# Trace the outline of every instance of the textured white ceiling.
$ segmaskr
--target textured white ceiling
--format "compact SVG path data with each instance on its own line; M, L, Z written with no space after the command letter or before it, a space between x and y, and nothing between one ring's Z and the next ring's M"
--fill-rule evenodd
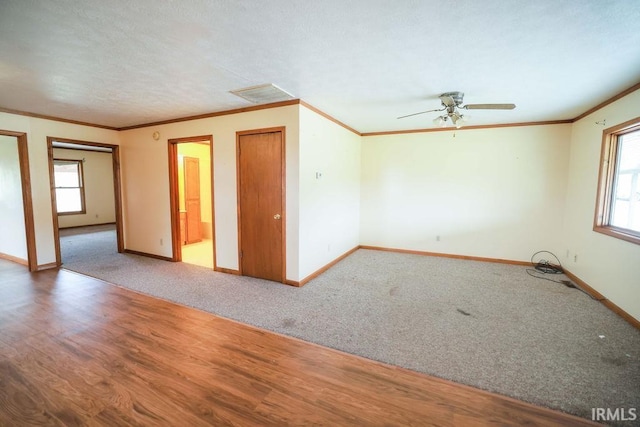
M0 107L116 127L122 127L253 105L228 91L271 82L361 132L368 132L432 127L433 113L397 120L398 116L439 107L438 94L449 91L465 91L465 103L516 103L514 111L471 111L471 125L570 119L640 81L640 0L448 0L367 0L271 1L171 0L0 0Z

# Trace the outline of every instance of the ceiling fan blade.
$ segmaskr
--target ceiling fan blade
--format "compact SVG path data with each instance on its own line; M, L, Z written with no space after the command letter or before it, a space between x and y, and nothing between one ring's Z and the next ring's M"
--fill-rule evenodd
M460 107L468 110L479 109L483 109L506 110L510 110L516 108L515 104L469 104L462 107Z
M414 113L398 117L396 118L399 119L400 119L413 116L427 113L432 112L439 111L443 111L443 109L433 109L435 110L431 110Z

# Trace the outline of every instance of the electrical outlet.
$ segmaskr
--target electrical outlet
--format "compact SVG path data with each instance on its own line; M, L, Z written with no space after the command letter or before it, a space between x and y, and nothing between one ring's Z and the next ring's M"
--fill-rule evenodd
M436 241L440 241L441 239L440 235L437 235L436 237Z
M163 240L164 239L160 238L160 246L163 246Z
M574 263L577 263L578 256L576 253L574 256Z

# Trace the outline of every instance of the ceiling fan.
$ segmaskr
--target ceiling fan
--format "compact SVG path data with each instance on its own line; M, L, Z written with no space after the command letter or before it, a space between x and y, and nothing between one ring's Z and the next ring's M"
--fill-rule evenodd
M442 111L443 114L434 119L434 123L442 127L446 126L448 119L459 129L465 120L464 115L458 110L472 110L481 109L504 110L510 110L516 108L515 104L470 104L462 105L464 93L455 91L456 92L447 92L440 95L439 98L441 101L442 108L424 111L398 117L399 119L431 112Z

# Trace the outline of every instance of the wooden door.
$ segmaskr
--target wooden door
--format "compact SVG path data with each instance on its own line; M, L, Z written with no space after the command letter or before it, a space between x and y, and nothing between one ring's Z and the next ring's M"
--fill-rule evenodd
M184 157L184 174L186 222L186 236L185 240L186 244L199 242L202 240L201 229L201 211L200 188L199 159L190 157Z
M285 277L284 248L284 143L282 129L274 132L238 134L238 177L240 268L241 274L275 281L284 282Z

